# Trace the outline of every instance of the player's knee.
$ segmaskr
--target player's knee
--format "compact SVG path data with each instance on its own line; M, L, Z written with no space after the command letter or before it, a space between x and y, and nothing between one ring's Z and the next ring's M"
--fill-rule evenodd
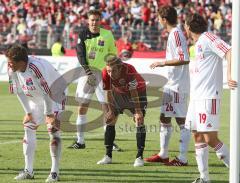
M78 113L81 115L85 115L87 113L88 109L89 103L81 103L78 109Z
M219 139L215 138L209 138L205 140L208 145L213 148L214 148L220 143Z
M195 141L195 143L207 143L204 138L202 134L198 133L193 131L193 137Z
M56 146L60 143L61 139L60 134L61 133L57 132L52 133L54 132L49 132L50 142L50 143L52 146Z
M31 131L36 131L38 126L37 125L35 122L31 121L30 121L26 123L24 123L24 128L25 132L26 130Z
M162 123L167 124L171 122L171 118L167 117L164 117L166 116L162 113L160 116L160 123Z

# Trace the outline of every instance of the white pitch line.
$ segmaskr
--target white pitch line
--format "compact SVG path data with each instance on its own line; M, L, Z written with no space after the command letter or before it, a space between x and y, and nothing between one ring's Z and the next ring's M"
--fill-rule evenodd
M18 143L22 141L18 141L14 140L16 141L10 141L4 142L0 142L0 145L11 144Z
M14 141L0 142L0 145L12 144L16 143L20 143L22 141L15 141L17 140ZM102 135L103 137L103 133L96 133L98 134L91 135L87 135L87 138L91 138L96 137ZM121 134L121 132L117 134L118 136L123 135L130 134L127 132L122 132ZM64 136L65 135L61 136L64 137Z

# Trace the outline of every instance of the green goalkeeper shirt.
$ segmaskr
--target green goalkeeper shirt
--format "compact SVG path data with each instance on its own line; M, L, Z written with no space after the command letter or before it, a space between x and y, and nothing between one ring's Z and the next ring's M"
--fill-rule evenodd
M101 28L100 27L100 32L96 34L91 33L89 29L85 28L80 31L78 41L76 48L78 59L81 65L87 65L92 69L97 69L102 70L105 66L105 56L109 54L117 54L117 50L112 32L108 30Z

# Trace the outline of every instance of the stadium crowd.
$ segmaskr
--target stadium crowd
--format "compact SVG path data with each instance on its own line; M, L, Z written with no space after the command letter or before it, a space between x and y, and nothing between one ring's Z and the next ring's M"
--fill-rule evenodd
M112 30L117 40L123 37L127 38L128 42L131 43L134 50L162 50L166 47L166 43L168 35L166 31L158 24L157 14L159 7L164 4L170 4L175 7L179 16L179 26L183 26L186 14L191 13L198 12L208 19L209 27L208 29L220 36L226 41L230 43L232 15L231 0L202 0L200 1L192 0L113 0L28 0L0 0L0 44L6 46L17 41L28 46L30 48L51 48L56 36L61 36L65 48L71 49L75 47L77 40L79 30L87 24L87 12L91 9L101 9L102 13L102 26Z

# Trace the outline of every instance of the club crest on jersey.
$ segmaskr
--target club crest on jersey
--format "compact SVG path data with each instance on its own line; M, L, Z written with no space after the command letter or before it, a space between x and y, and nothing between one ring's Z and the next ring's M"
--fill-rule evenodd
M202 52L203 51L201 45L198 45L198 52Z
M26 79L26 85L28 86L32 86L33 84L33 82L31 78L27 78L29 79Z
M99 40L98 43L99 46L104 46L104 40Z

